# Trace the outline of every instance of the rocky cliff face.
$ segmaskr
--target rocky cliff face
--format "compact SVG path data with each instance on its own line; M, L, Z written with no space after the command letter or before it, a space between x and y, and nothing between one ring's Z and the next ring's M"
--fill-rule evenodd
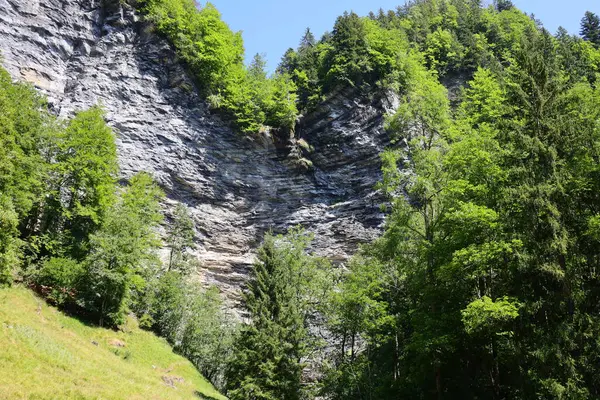
M202 263L201 277L206 283L216 284L231 298L235 298L253 260L253 253L266 229L280 230L299 223L316 234L315 251L336 261L344 261L360 243L372 240L379 232L384 217L379 210L380 198L373 188L380 177L378 156L389 141L382 127L382 114L395 105L392 97L381 96L374 100L357 100L349 93L339 93L301 122L297 135L314 147L310 155L314 167L308 171L299 169L290 160L290 149L277 146L267 137L250 139L238 135L208 110L168 44L152 32L152 28L139 20L132 10L120 6L118 0L0 0L0 47L4 65L15 79L29 81L46 94L54 111L64 117L99 103L106 109L108 121L117 134L120 164L125 178L139 171L151 172L169 195L168 206L181 201L191 208L196 226L197 255Z

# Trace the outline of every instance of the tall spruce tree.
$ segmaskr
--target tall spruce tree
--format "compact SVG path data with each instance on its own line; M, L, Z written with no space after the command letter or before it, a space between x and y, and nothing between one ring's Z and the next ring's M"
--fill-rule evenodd
M300 42L299 49L299 53L308 49L315 46L316 44L316 40L310 28L306 28L305 32Z
M313 343L308 328L308 320L313 310L317 288L322 281L320 277L328 265L321 259L307 255L306 250L311 238L301 230L293 229L286 236L267 234L264 243L258 251L258 259L254 266L245 299L245 306L250 318L249 324L242 328L241 334L237 342L227 376L228 397L233 400L295 400L303 398L304 389L301 381L305 358Z
M276 73L281 74L293 74L298 66L298 55L293 48L289 48L284 54L276 70Z
M331 41L334 46L335 51L329 53L329 57L326 62L327 70L325 80L327 88L331 89L336 87L336 85L345 85L356 86L362 84L365 76L365 72L370 71L367 42L364 21L354 12L350 13L346 12L337 19L333 29Z
M514 6L511 0L495 0L494 2L496 9L500 12L514 8Z
M581 22L581 29L580 33L583 38L597 46L600 46L600 17L597 15L587 10Z

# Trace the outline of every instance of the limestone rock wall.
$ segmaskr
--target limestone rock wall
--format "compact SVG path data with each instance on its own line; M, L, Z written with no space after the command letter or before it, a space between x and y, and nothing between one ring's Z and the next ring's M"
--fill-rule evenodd
M380 198L373 187L380 178L379 154L389 141L383 129L383 113L395 106L393 96L381 96L373 100L357 99L350 93L339 93L300 123L297 135L315 147L310 156L315 167L305 172L290 162L289 149L277 146L267 137L253 139L240 136L209 111L167 42L160 38L130 9L121 7L117 0L0 0L0 49L4 65L15 79L31 82L48 96L52 108L59 116L66 117L77 111L99 103L106 109L108 122L118 135L119 159L124 179L141 170L152 173L168 194L167 206L181 201L190 207L196 224L197 256L202 262L201 278L204 282L218 285L230 299L235 299L253 261L253 255L266 229L281 230L299 223L316 234L315 251L336 261L345 261L360 243L370 241L380 232L384 217L379 210Z

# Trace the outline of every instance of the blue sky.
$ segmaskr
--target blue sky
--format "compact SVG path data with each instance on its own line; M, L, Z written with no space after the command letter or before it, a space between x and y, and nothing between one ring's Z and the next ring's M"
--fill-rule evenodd
M247 58L251 59L255 53L266 53L269 70L274 70L284 52L290 47L296 47L306 27L310 27L317 37L332 28L336 18L346 10L352 10L361 15L365 15L370 11L375 11L380 8L393 9L398 5L403 4L405 0L303 0L299 1L289 0L212 0L211 2L221 11L223 18L233 30L243 32ZM553 32L561 25L572 33L578 33L580 20L587 10L600 14L600 0L513 0L513 3L526 12L535 14L536 18L540 19L549 30Z

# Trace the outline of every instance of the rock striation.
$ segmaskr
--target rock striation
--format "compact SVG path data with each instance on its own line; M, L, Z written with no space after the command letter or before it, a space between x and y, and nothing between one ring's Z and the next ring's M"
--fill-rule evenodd
M383 128L383 114L396 106L394 97L382 95L372 99L354 96L350 91L338 93L299 123L296 136L311 145L312 168L300 169L293 161L294 139L283 145L276 145L268 136L249 138L237 134L209 110L168 43L160 37L130 9L115 0L0 0L0 48L4 66L15 79L29 82L48 95L51 109L62 118L99 103L107 110L107 120L117 134L120 165L124 179L139 171L147 171L153 174L168 195L167 207L180 201L190 207L196 226L197 257L201 260L201 279L208 284L217 284L230 299L236 299L253 261L253 254L266 230L279 231L299 223L315 234L314 251L342 263L356 250L358 244L372 240L380 232L384 217L378 208L382 200L373 187L380 179L379 155L389 140Z

